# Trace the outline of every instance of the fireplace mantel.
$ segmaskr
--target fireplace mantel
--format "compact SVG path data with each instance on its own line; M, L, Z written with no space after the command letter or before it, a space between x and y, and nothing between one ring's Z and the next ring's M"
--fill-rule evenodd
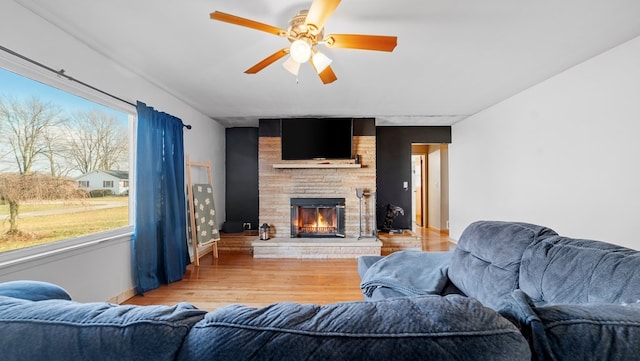
M273 168L280 169L292 169L313 168L317 169L328 168L328 169L335 168L361 168L362 166L361 164L345 163L288 163L282 164L273 164Z

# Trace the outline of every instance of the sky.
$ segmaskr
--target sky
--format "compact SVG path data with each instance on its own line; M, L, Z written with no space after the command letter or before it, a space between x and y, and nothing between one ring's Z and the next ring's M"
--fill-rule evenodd
M29 100L35 97L44 103L50 103L59 106L68 116L78 111L88 112L97 110L113 116L121 122L128 130L128 114L102 105L86 99L66 92L42 83L6 70L0 67L0 97L5 97L9 99L18 101ZM13 157L9 156L9 142L5 139L0 139L0 172L5 171L15 171L16 165ZM44 166L49 166L40 160L33 166L40 170ZM80 175L75 173L69 175Z
M49 102L58 105L72 113L77 110L89 111L88 110L98 109L115 116L125 124L128 122L128 114L106 107L102 105L71 94L53 87L0 68L0 96L8 96L14 99L30 99L34 96L45 102Z

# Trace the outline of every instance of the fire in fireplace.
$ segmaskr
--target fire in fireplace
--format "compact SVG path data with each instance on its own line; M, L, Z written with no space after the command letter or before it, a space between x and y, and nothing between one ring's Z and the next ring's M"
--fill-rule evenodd
M345 237L345 198L291 198L291 237Z

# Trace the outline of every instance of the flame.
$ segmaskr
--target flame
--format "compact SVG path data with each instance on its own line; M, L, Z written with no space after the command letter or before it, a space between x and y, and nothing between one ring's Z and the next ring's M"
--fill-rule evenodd
M304 233L319 233L330 232L330 230L334 229L336 220L335 217L335 212L324 213L313 208L313 211L305 212L300 213L297 221L294 221L298 228Z
M316 224L314 224L311 226L318 228L326 227L330 227L332 225L327 221L326 221L322 215L323 214L319 214L318 217Z

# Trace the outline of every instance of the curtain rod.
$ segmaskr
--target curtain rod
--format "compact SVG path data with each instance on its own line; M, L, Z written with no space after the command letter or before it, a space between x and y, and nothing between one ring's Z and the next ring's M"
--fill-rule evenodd
M44 64L32 59L25 56L12 50L0 45L0 50L1 50L19 58L28 62L51 72L68 80L72 81L112 98L127 104L135 108L137 105L112 94L95 87L89 84L74 78L65 74L65 69L56 70ZM192 126L187 124L182 123L183 127L191 130Z

